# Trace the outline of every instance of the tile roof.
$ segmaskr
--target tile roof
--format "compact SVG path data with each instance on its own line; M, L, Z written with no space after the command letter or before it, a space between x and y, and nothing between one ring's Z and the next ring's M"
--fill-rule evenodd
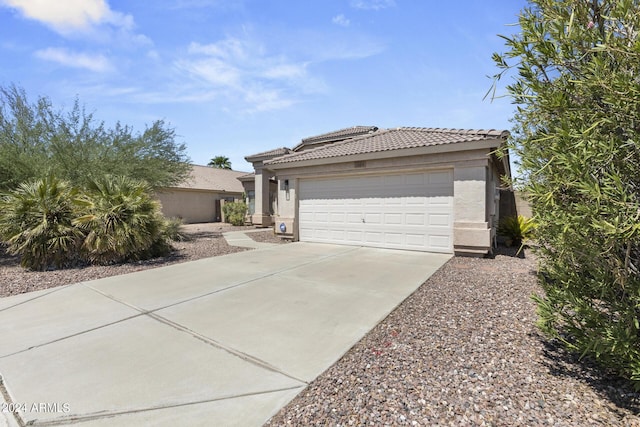
M352 138L374 132L378 130L378 127L374 126L355 126L346 128L314 136L301 139L301 143L294 147L293 151L298 151L302 147L306 145L310 145L324 142L337 141L343 140L348 138Z
M387 129L336 143L282 156L265 162L270 165L320 159L331 158L412 148L442 145L504 138L508 135L508 131L493 130L475 130L432 128L404 127L393 129Z
M240 193L244 191L241 183L237 178L248 173L244 172L215 168L206 166L192 165L192 169L189 177L181 183L172 188L175 188L220 191Z
M274 149L267 151L251 155L245 157L245 161L246 160L250 162L264 158L271 158L284 155L290 153L292 150L286 147L282 147L280 148Z

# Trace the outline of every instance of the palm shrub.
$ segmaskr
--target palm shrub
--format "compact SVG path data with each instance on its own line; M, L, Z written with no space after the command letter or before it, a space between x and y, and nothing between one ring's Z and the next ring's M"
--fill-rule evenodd
M540 282L545 294L536 296L540 329L580 356L593 359L631 381L640 390L640 203L640 43L640 15L636 0L531 0L519 18L520 32L506 38L507 53L493 55L500 72L495 78L513 73L514 80L506 89L517 107L510 148L521 158L521 168L536 224L536 242L539 247Z
M51 266L61 267L73 263L77 260L78 250L83 238L83 232L72 224L77 214L80 202L77 190L68 183L52 177L19 184L14 191L3 194L0 198L0 237L8 246L8 253L21 256L22 267L37 270L44 270Z
M499 234L505 237L515 245L521 245L525 241L532 238L535 224L532 218L528 218L522 215L515 216L511 216L501 219L497 230Z
M73 222L86 233L82 247L84 255L90 262L104 264L146 258L166 252L170 247L165 236L166 227L165 220L161 214L159 202L151 197L152 189L146 183L125 177L106 176L92 181L87 188L87 194L81 199L85 213Z
M223 205L223 210L225 217L225 221L235 226L239 226L244 225L246 213L247 213L247 205L243 202L228 202Z

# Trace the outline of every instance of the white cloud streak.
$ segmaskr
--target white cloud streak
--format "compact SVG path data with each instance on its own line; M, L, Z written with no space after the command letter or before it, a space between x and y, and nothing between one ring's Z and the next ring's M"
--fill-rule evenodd
M296 103L298 95L312 87L313 79L308 75L306 63L291 61L284 56L269 54L261 44L245 38L229 37L218 42L207 44L191 43L188 49L188 56L176 62L177 69L184 74L203 83L207 89L202 91L207 97L211 97L211 88L227 99L244 104L246 111L266 111L284 108ZM316 85L316 91L320 85Z
M332 22L337 25L345 27L348 27L350 24L350 20L346 18L343 14L340 14L332 18Z
M396 6L395 0L352 0L350 3L352 7L356 9L369 10L380 10Z
M86 69L95 72L102 73L110 71L113 69L112 65L108 59L104 56L99 54L88 54L72 52L62 48L48 48L46 49L35 51L35 56L41 59L54 62L62 65L68 67Z

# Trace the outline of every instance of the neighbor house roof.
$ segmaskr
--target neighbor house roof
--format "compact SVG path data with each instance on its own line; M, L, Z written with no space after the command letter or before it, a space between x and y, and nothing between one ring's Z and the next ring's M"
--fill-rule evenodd
M431 128L403 127L401 128L380 130L376 132L370 133L354 138L315 148L289 154L264 162L269 165L289 163L310 160L324 159L355 155L381 152L404 149L443 145L477 141L503 139L507 137L509 131L491 130L474 130Z
M331 142L338 142L346 139L350 139L377 131L379 127L373 126L355 126L346 128L302 139L300 144L294 147L291 151L299 151L303 147L312 146L316 144L325 144Z
M181 183L172 187L184 189L217 191L222 192L242 193L244 191L241 183L238 178L248 173L243 172L197 165L192 165L192 169L188 178Z

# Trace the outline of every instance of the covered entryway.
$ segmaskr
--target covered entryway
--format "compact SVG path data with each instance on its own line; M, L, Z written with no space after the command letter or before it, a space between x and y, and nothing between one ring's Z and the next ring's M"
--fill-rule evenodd
M300 241L340 244L449 253L453 253L453 170L395 174L355 176L326 179L301 179L299 183L299 237Z

